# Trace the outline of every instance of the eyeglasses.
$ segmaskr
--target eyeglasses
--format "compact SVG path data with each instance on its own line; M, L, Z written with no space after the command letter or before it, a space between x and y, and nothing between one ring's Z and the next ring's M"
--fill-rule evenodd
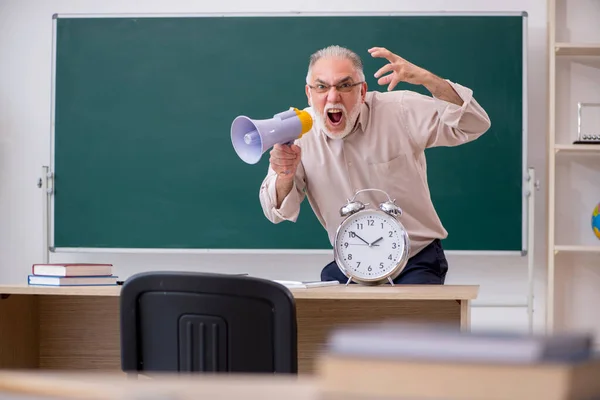
M320 83L315 86L308 85L311 89L315 90L317 93L322 94L329 92L331 87L335 87L338 92L343 93L347 93L351 91L354 87L365 82L349 83L345 82L335 85L328 85Z

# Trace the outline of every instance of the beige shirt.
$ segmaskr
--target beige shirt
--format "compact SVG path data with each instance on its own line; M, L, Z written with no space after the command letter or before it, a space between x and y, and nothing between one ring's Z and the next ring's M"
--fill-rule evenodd
M341 140L333 140L314 128L295 142L302 149L301 160L295 176L293 189L284 200L280 208L276 210L276 173L270 168L260 188L259 197L265 216L272 222L297 221L301 203L306 196L316 216L327 231L332 245L337 228L343 219L339 213L340 208L360 189L373 188L385 190L403 211L400 221L407 230L411 243L411 250L409 256L413 256L436 238L447 238L447 233L433 206L427 181L425 148L437 146L455 146L474 140L488 130L490 123L488 115L473 97L472 90L455 83L449 82L465 103L461 107L439 99L410 91L368 92L353 132ZM369 191L358 195L357 200L376 206L387 198L379 192ZM312 108L306 108L310 113L314 115Z

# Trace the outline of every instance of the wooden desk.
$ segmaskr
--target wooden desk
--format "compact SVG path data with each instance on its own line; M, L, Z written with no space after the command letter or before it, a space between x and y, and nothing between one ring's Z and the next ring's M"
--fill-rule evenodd
M90 372L4 371L0 373L0 398L9 400L11 395L22 396L36 396L26 398L79 399L128 399L150 400L165 399L173 399L250 400L278 400L284 398L288 400L347 400L347 396L325 396L321 394L316 380L312 377L259 375L249 375L233 376L228 374L210 375L190 375L169 376L159 375L150 379L142 377L136 380L128 379L122 374Z
M518 400L587 400L600 398L600 360L583 363L506 364L478 363L402 360L351 360L350 364L336 365L321 359L328 365L319 375L219 374L154 374L150 377L142 376L137 379L128 379L123 373L79 371L0 371L0 398L25 400L58 399L129 400L188 399L233 400L362 400L391 399Z
M15 368L120 370L119 304L120 286L86 287L38 287L23 285L0 285L0 368ZM291 290L296 300L298 328L298 358L300 372L313 372L314 363L331 329L345 324L389 320L429 321L450 323L463 330L470 328L470 301L477 297L478 286L387 286L379 287L349 286L339 286Z

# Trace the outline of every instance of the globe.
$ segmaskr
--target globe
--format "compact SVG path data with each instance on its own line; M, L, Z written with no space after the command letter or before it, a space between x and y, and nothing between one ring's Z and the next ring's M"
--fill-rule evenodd
M600 239L600 202L594 209L592 213L592 218L591 223L593 231L597 238Z

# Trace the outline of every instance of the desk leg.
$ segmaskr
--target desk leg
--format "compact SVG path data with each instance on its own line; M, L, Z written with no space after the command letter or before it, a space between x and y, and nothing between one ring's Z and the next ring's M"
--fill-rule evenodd
M2 295L0 302L0 368L16 369L25 368L30 369L39 367L39 321L37 297L28 295L16 295Z
M470 300L460 300L460 313L461 327L461 331L470 332L471 328L471 307Z

